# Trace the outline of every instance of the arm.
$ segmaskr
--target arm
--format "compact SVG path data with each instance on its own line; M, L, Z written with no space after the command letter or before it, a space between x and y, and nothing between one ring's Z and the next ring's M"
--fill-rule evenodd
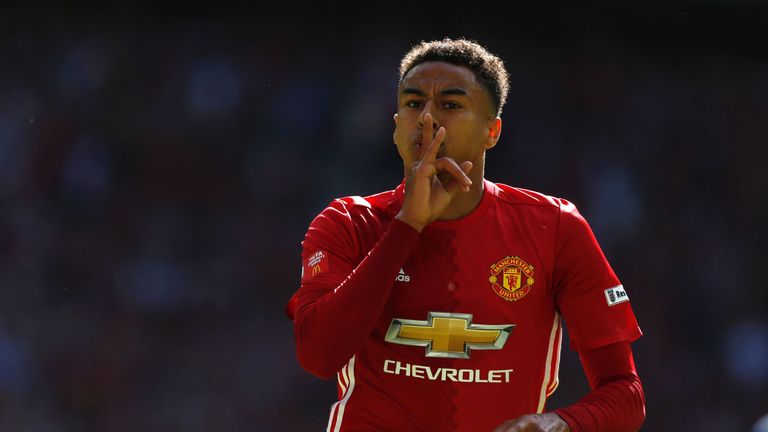
M527 415L504 423L497 428L496 432L631 432L638 431L645 418L645 403L643 389L636 371L629 342L622 342L581 352L582 365L593 390L576 404L547 413Z
M589 225L572 204L562 199L555 251L556 258L554 272L557 305L569 327L572 344L580 354L583 367L593 390L577 404L549 413L528 415L502 424L497 431L514 432L543 431L550 432L587 431L591 432L612 431L620 432L637 430L644 421L645 412L642 388L634 366L630 343L642 335L628 301L612 301L605 291L610 287L619 288L620 283L607 261Z
M642 385L636 372L630 342L621 342L585 351L580 353L583 367L593 390L576 404L554 411L567 422L572 432L601 431L631 432L639 430L645 418L645 400Z
M467 175L473 164L466 161L459 165L453 159L436 157L446 132L442 127L433 135L431 114L426 114L422 142L431 144L422 146L419 159L411 165L406 177L406 190L403 204L398 214L382 237L361 263L352 271L351 259L344 260L342 251L351 247L338 237L339 226L350 222L348 218L337 219L339 212L329 211L326 217L318 217L313 223L315 230L311 228L304 246L334 245L342 268L341 273L347 276L339 283L338 277L320 277L305 286L288 302L288 314L294 321L294 331L299 362L306 370L320 377L332 377L360 348L377 323L390 295L395 276L417 243L421 230L432 221L438 218L459 191L468 192L471 181ZM444 183L436 176L440 173L449 174ZM346 232L353 232L348 226ZM319 242L314 237L323 238Z
M294 321L294 333L299 363L308 371L322 378L332 377L359 348L375 326L390 294L397 273L417 242L419 235L417 231L399 220L394 220L381 239L362 262L337 286L318 287L301 297L294 296L288 306L288 312Z

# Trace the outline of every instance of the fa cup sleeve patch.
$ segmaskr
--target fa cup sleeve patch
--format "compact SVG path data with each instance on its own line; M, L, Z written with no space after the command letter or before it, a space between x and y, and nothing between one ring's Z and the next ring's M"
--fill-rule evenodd
M619 285L607 289L604 291L608 306L613 306L622 302L629 301L628 295L624 289L623 285Z
M305 262L302 268L302 281L309 280L318 275L329 271L329 266L327 254L323 250L319 250L308 257Z

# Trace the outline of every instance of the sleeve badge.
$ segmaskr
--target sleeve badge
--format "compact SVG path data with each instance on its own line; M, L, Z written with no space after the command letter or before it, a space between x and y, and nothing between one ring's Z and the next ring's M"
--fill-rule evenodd
M302 267L302 281L308 280L316 276L329 271L329 262L326 251L319 250L308 257Z

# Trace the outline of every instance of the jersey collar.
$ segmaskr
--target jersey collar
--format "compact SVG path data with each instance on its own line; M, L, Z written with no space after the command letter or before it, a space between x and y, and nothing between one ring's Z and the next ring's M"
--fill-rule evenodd
M438 220L429 224L425 229L431 229L452 230L461 228L469 225L481 218L491 205L494 197L498 194L498 188L495 183L484 179L484 186L483 195L477 207L468 214L458 219L450 220ZM395 189L392 202L388 207L388 212L393 218L399 212L404 196L405 180L403 180L399 186Z

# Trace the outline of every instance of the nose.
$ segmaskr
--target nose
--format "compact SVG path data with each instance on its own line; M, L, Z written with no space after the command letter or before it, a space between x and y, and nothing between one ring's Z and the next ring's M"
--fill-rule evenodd
M439 128L439 123L432 112L433 110L433 102L428 100L425 104L423 109L418 118L418 123L419 127L423 129L426 122L426 115L430 114L433 130L436 132Z

